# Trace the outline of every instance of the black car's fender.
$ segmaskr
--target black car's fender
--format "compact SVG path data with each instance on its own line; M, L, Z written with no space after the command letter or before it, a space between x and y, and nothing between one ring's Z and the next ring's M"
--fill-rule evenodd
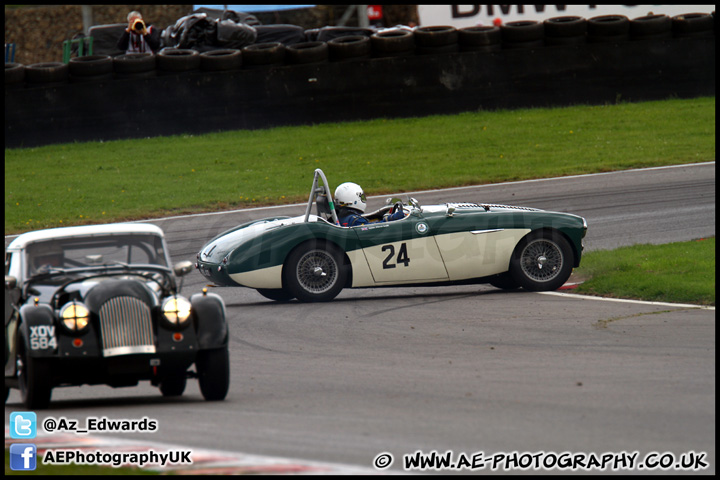
M204 292L192 295L190 299L196 327L197 340L200 349L213 349L227 346L228 341L228 330L226 321L225 306L222 299L219 295L211 293Z
M19 330L25 346L25 352L32 357L49 357L57 355L58 339L57 326L54 321L54 312L48 305L40 304L36 305L31 304L21 307L20 312L21 320Z

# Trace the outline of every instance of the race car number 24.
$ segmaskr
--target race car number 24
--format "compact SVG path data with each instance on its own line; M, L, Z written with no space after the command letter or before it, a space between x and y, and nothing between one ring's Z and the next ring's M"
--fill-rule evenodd
M29 339L30 343L30 348L33 350L38 350L53 349L57 347L55 335L55 326L39 325L41 326L29 326L30 330L30 335Z
M395 256L395 248L392 244L383 246L381 250L389 253L383 262L383 269L391 269L396 268L397 264L402 264L406 267L409 265L410 261L407 250L407 243L402 243L400 247L396 259Z

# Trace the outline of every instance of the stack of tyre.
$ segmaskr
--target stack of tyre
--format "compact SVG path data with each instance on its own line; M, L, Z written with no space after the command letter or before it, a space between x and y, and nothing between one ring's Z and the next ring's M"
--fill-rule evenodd
M632 19L622 15L605 15L586 19L575 16L554 17L543 21L516 21L497 26L477 26L457 29L451 26L397 27L378 31L364 28L334 27L302 31L298 26L292 26L292 35L283 41L261 41L240 49L225 49L200 52L190 49L165 48L156 55L147 53L125 54L116 56L98 55L71 58L68 64L57 62L39 63L25 66L17 63L5 63L5 89L40 86L46 87L69 83L87 83L105 81L112 79L143 78L197 71L213 72L260 68L272 66L309 64L363 59L471 52L495 52L512 49L528 49L589 43L615 43L627 41L660 40L673 37L714 36L714 13L692 13L670 17L666 15L649 15ZM277 26L267 26L277 38Z

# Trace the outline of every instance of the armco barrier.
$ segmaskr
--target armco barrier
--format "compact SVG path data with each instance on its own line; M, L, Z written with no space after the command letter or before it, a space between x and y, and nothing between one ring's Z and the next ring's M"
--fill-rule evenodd
M313 63L256 66L224 71L159 72L155 75L83 82L55 82L45 85L22 84L18 86L5 85L5 148L27 147L66 142L134 138L317 123L391 117L406 117L495 109L610 103L708 95L715 95L715 35L676 37L616 42L587 43L484 51L404 55L377 58L363 57Z

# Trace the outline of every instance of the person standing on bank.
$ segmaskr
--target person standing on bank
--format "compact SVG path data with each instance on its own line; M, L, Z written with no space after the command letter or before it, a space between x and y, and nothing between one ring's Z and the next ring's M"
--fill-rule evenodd
M155 53L160 47L160 31L155 28L151 25L146 25L140 13L136 11L133 11L128 14L128 26L119 39L117 44L117 48L128 53Z

